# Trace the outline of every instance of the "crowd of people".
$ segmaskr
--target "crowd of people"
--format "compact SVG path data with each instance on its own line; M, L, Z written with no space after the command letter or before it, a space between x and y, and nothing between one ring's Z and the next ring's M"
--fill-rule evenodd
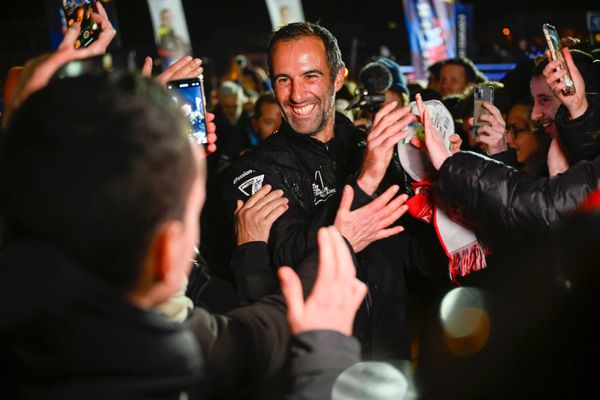
M356 399L577 397L592 389L598 375L595 364L598 296L595 291L599 194L600 64L574 39L562 50L568 69L548 57L525 60L499 82L490 82L468 58L451 58L430 66L428 83L407 82L398 64L388 57L373 61L391 80L364 108L348 76L335 35L317 23L290 23L276 30L266 45L268 80L260 73L251 74L244 61L238 79L220 82L215 104L206 115L207 145L190 142L185 120L164 88L168 81L202 75L201 60L185 56L154 77L149 57L140 72L113 71L58 79L55 72L69 62L103 54L116 33L99 1L93 17L103 31L90 47L75 49L80 25L70 25L59 48L12 70L7 83L0 141L0 277L4 319L0 323L0 381L3 398L144 398L187 399L228 398ZM417 182L399 158L397 146L417 148L432 172ZM444 141L425 101L438 100L451 114L456 132ZM475 89L494 87L494 102L485 102L478 122L473 117ZM563 78L569 72L576 92L565 95ZM410 135L415 124L421 126L425 135Z

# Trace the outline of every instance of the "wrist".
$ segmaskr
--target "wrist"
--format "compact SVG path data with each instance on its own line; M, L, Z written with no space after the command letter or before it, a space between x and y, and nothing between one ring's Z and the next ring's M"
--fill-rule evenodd
M580 117L587 111L588 105L587 99L584 95L583 101L577 105L571 105L571 106L567 108L569 112L569 116L571 120L576 119Z
M357 184L361 190L365 193L370 196L374 196L373 195L377 189L378 185L378 182L373 178L365 174L360 174L357 180Z

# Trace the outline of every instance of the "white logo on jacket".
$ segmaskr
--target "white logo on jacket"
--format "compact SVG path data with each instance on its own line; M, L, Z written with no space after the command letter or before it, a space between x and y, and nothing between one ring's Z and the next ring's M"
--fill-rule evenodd
M263 184L264 178L264 174L250 178L238 186L238 189L245 195L249 197L254 194L259 190L260 190Z
M315 181L312 185L314 197L314 204L316 205L327 200L331 197L336 193L336 189L325 186L322 178L321 171L316 171L315 176Z

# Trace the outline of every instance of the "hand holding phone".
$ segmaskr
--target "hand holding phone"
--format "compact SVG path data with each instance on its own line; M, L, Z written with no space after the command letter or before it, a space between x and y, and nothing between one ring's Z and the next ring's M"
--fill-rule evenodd
M560 69L566 71L565 75L561 78L564 82L565 86L562 91L565 95L575 94L576 90L569 69L561 51L560 39L557 31L555 27L547 23L543 24L543 29L551 59L550 61L558 60L560 64Z
M206 104L202 79L200 78L192 78L190 79L175 80L167 82L167 89L173 93L172 97L175 102L181 109L190 122L189 132L195 143L207 144L206 112L205 105Z
M77 21L80 25L81 29L79 36L75 42L75 48L87 47L99 37L101 30L101 28L97 22L93 19L92 14L94 11L94 6L97 0L63 0L63 11L68 28Z
M480 119L482 115L487 114L491 112L482 106L486 102L492 104L494 103L494 88L491 86L478 86L474 88L474 92L473 125L474 127L478 127L487 124Z

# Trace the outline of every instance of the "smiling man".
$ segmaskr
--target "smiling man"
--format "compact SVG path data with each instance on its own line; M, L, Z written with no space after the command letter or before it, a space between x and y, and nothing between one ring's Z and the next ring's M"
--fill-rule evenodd
M268 246L273 266L288 265L295 267L316 245L316 233L319 227L335 224L358 255L358 276L368 284L371 298L359 316L355 331L368 355L408 359L407 333L404 320L406 297L404 276L406 268L419 268L425 258L416 252L412 235L396 235L404 229L396 222L405 212L405 196L396 196L400 188L388 182L401 183L403 178L386 176L395 145L407 135L403 128L414 119L408 107L398 108L395 102L385 105L377 115L368 137L341 114L335 112L335 94L344 84L345 69L336 38L323 27L309 23L292 23L281 28L273 34L268 46L268 62L275 95L284 120L279 130L246 154L231 167L225 180L225 197L232 216L237 200L245 201L265 184L282 190L289 200L288 209L272 226ZM385 251L378 247L388 240L395 240ZM245 243L250 248L259 244Z

